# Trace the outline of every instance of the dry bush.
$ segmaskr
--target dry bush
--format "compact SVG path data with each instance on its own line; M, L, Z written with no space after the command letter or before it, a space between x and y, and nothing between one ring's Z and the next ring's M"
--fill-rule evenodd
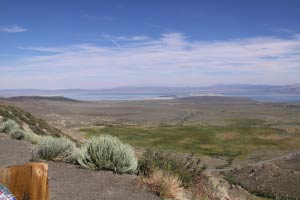
M172 175L168 173L161 170L153 170L153 172L147 177L143 177L139 179L141 184L148 187L151 191L159 195L160 197L164 199L185 200L187 199L186 196L184 188L182 187L182 183L178 177L179 176Z
M139 160L139 165L138 167L139 175L145 176L149 176L154 170L159 169L170 174L174 175L179 177L185 187L188 187L193 184L193 180L202 173L205 168L206 167L201 164L200 160L192 155L181 157L165 151L151 149L147 149Z

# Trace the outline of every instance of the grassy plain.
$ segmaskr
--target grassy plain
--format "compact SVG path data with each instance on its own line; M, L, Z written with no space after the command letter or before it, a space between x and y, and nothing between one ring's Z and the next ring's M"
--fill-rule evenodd
M280 129L272 128L272 126L262 120L250 119L237 120L235 119L231 125L219 126L194 124L180 125L161 124L157 125L130 125L126 124L104 125L89 128L78 129L88 137L89 137L101 134L109 134L117 136L134 146L146 148L147 147L151 147L183 153L191 153L208 155L213 156L220 156L231 157L244 156L251 152L258 150L286 150L299 149L300 137L290 133L284 132Z

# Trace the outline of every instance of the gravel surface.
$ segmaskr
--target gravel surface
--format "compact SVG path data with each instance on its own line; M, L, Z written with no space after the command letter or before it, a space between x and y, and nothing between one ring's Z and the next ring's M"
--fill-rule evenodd
M0 133L0 167L4 167L9 165L22 164L27 162L30 161L31 157L31 144L27 142L18 140L13 140L3 133Z
M50 199L53 200L98 200L98 199L105 200L159 200L160 198L154 194L140 188L135 185L135 176L131 175L117 175L108 171L92 171L79 168L78 166L60 162L48 162L49 168L49 181ZM32 145L24 141L19 141L11 139L7 136L1 133L0 134L0 167L4 167L10 165L26 163L30 161Z

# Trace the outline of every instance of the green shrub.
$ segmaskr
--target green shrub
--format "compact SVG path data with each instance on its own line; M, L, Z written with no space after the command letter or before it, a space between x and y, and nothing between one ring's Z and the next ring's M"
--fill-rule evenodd
M138 171L139 175L149 176L156 170L161 170L171 174L179 177L182 182L184 186L188 187L192 182L205 168L205 166L201 165L200 160L196 158L192 155L183 157L176 155L172 154L169 152L161 151L159 150L147 149L143 154L139 161Z
M26 132L22 130L19 128L15 128L11 130L9 134L10 137L14 139L21 140L25 138Z
M43 136L38 135L29 130L29 131L26 132L25 136L25 140L33 144L38 144L39 141Z
M15 139L20 140L25 138L25 134L27 134L22 130L21 130L18 124L13 120L10 119L6 121L5 122L0 128L0 131L5 133L9 135L11 138Z
M0 132L3 132L9 135L11 138L19 140L24 139L34 144L37 144L39 139L42 137L38 135L29 130L30 131L25 131L21 129L19 125L13 120L12 119L8 119L1 125L0 126Z
M84 165L84 163L80 163L85 159L86 153L85 155L84 149L80 148L75 148L72 154L69 159L69 162L74 164L78 164L80 165L86 167L84 168L89 168L85 166Z
M91 139L82 149L81 154L77 154L78 156L78 162L81 166L92 169L99 169L112 170L118 173L132 173L136 171L137 165L137 160L134 154L132 147L128 144L123 143L116 137L108 135L102 135L100 136L91 138Z
M19 127L19 125L13 120L8 119L3 125L1 129L1 131L8 134L14 129L18 129Z
M0 126L0 132L3 132L4 130L4 123L2 123L0 122L1 123Z
M75 143L64 137L58 138L50 136L43 136L38 140L37 147L37 158L43 159L46 160L59 160L63 161L72 162L72 156L75 149L76 148Z
M25 123L29 125L30 129L34 132L39 135L51 135L58 136L62 135L62 132L58 129L51 126L45 121L41 119L37 118L30 113L23 110L15 106L5 105L0 105L0 114L3 118L3 120L11 119L20 124Z

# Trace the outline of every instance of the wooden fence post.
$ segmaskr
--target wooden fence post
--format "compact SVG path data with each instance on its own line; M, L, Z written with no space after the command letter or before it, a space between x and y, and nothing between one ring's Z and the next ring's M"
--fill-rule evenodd
M15 197L19 200L49 200L48 183L48 165L45 163L27 163L29 164L11 166L4 168L0 168L0 183L6 186Z

